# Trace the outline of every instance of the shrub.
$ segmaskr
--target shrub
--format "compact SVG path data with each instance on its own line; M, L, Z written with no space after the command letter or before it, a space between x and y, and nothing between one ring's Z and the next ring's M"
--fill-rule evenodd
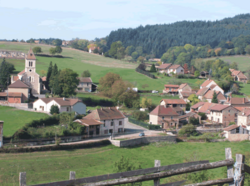
M199 123L199 118L191 117L189 119L189 123L194 125L198 125Z
M134 111L132 115L133 117L133 118L137 119L135 120L143 121L148 119L148 114L145 112L139 111L135 111L135 113Z
M186 111L190 111L190 103L187 103L186 106Z
M204 113L199 113L197 114L201 116L201 120L206 120L207 118L206 114Z
M194 125L190 124L183 126L180 130L178 134L181 136L185 136L188 137L192 135L192 136L196 136L197 135L196 128Z
M229 126L231 125L235 125L235 122L231 122L230 121Z
M52 115L55 114L59 114L59 109L57 105L52 105L50 111L51 116Z

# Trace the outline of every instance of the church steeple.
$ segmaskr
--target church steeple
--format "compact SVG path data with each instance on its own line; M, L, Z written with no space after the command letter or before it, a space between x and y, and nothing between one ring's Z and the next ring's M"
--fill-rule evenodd
M27 55L26 54L25 65L25 72L35 72L36 70L36 58L31 48L30 49Z

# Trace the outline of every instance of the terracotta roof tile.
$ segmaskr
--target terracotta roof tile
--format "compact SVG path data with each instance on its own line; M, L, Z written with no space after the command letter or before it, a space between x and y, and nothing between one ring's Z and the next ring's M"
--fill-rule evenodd
M29 86L24 83L20 80L18 80L16 81L7 87L10 88L29 88Z
M217 104L209 108L209 110L217 111L221 111L231 106L227 105Z
M45 76L41 78L43 80L41 81L46 81L47 79L47 77Z
M180 65L172 65L172 67L171 65L169 69L176 69L183 66Z
M99 125L105 124L103 122L99 122L99 121L94 119L90 119L83 117L85 118L75 120L74 122L76 122L86 126L90 126Z
M225 128L224 127L224 131L230 131L239 127L238 125L231 125Z
M19 71L18 75L21 75L25 73L25 70L24 70L20 72Z
M125 117L119 110L114 107L109 107L111 108L107 108L97 109L93 111L88 115L85 118L89 119L102 120L120 119L126 118Z
M92 83L92 79L89 77L82 77L78 78L79 80L79 82L88 83Z
M194 112L190 112L184 115L179 116L179 119L183 119L189 117L200 116L196 113Z
M31 60L36 60L36 58L34 54L32 49L30 47L30 49L26 57L26 59Z
M248 99L246 98L241 98L233 97L231 98L230 99L230 103L233 104L244 104L249 103Z
M181 89L185 87L185 86L189 84L186 83L185 84L181 84L179 87L179 89Z
M40 100L41 100L47 104L48 103L53 100L59 104L59 105L64 106L72 106L79 102L83 102L82 101L78 99L68 98L40 98Z
M171 107L166 107L163 105L158 105L150 114L150 115L165 116L179 116L179 114Z
M166 64L163 64L156 68L161 69L167 69L173 64L169 63L164 63Z
M165 88L179 88L179 85L166 84L165 86L164 84Z
M250 108L245 107L241 107L243 108L239 114L239 115L244 116L249 116L250 114Z
M198 96L202 96L211 88L203 87L204 88L200 89L199 90L196 94Z
M188 104L182 99L162 99L160 102L164 101L166 105L167 104Z
M191 95L196 93L194 91L190 92L183 91L179 93L184 97L182 98L187 98Z
M204 105L202 105L200 109L199 108L198 112L207 113L208 110L209 112L209 108L210 108L215 105L217 104L213 103L205 102Z
M206 103L207 102L200 102L198 103L194 104L196 105L191 106L192 109L196 109L200 107Z
M208 79L202 83L201 87L205 87L212 82L215 82L212 80Z
M219 91L210 90L208 91L207 92L204 96L204 98L208 99L212 99L213 97L214 91L216 93L218 101L225 100L226 100L225 96Z

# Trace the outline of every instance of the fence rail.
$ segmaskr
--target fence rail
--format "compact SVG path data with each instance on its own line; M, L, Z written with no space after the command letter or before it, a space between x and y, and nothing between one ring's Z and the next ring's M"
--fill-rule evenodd
M71 186L80 184L86 186L100 186L115 185L132 183L153 180L154 182L154 186L178 186L184 183L186 180L164 184L160 184L160 179L172 176L186 173L190 173L198 171L212 169L227 166L227 173L228 177L223 179L214 180L206 181L201 183L191 184L186 186L197 186L214 185L219 184L219 185L227 183L231 186L243 186L244 182L244 176L243 171L250 173L250 167L243 163L244 156L240 154L236 154L236 163L232 157L231 148L225 148L226 159L225 160L209 163L208 160L192 162L164 166L160 166L160 161L155 159L155 167L152 168L142 169L131 171L112 174L108 174L99 176L90 177L75 179L75 172L70 172L69 180L50 183L31 185L34 186ZM19 180L20 186L26 186L26 172L19 173ZM235 170L236 174L234 176L233 167L235 163Z

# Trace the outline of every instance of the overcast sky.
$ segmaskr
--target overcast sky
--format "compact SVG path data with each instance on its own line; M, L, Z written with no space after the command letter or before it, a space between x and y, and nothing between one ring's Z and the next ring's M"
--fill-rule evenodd
M59 38L67 40L78 37L91 40L97 37L105 37L113 30L120 28L138 27L139 25L172 23L177 21L188 20L219 20L228 17L232 17L239 14L250 13L250 0L159 0L43 0L39 1L29 0L0 0L0 16L1 20L0 33L0 39L16 39L43 38Z

